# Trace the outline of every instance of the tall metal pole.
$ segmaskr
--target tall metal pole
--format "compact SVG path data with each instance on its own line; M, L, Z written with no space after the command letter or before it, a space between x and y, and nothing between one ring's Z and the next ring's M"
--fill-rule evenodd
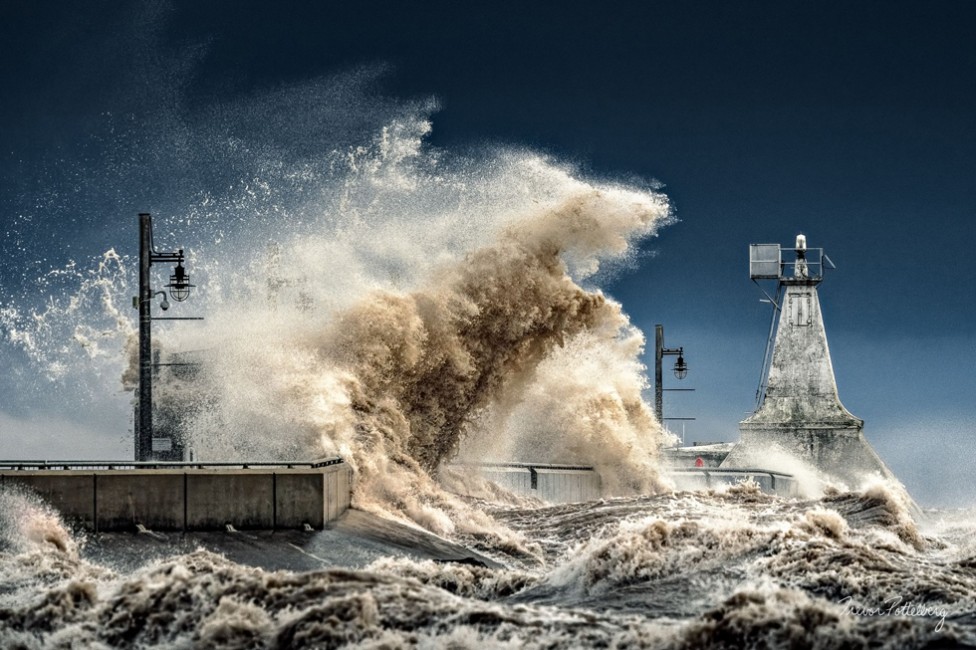
M664 340L663 331L663 325L657 324L655 328L656 332L655 341L655 413L659 424L663 425L663 387L662 383L663 377L662 365L663 359L663 344Z
M154 369L157 365L153 361L151 334L151 304L156 294L163 295L162 309L168 309L165 291L154 292L151 283L151 267L154 261L175 263L176 267L166 287L175 301L180 302L184 300L193 286L189 282L189 277L182 266L184 259L183 249L173 252L156 252L153 248L151 214L140 213L139 293L137 298L139 313L139 394L134 438L135 444L134 454L137 461L148 461L157 458L153 448L153 415L152 384ZM198 317L176 317L165 320L203 320Z
M138 431L135 437L135 461L151 460L152 448L152 364L151 341L151 316L150 309L153 296L150 275L152 249L151 234L151 215L146 213L139 213L140 233L139 313L139 390L138 413Z

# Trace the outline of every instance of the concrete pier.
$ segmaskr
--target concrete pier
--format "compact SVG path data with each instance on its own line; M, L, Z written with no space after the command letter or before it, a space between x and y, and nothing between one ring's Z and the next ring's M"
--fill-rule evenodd
M484 478L516 494L535 497L546 502L556 504L582 502L602 498L602 484L600 476L592 467L544 464L516 463L501 464L485 463L483 464L467 464L453 466L475 471Z
M136 531L140 525L148 530L167 531L225 530L228 525L238 529L300 529L306 526L319 530L348 510L351 494L352 469L339 458L304 463L256 464L119 463L98 461L62 463L28 462L0 462L0 486L4 489L24 489L36 494L60 512L65 520L95 531Z
M487 464L456 464L453 468L476 472L484 478L516 494L535 497L550 504L578 503L602 498L602 482L599 474L592 467L511 463L507 464ZM785 497L792 497L798 495L798 483L792 475L765 469L722 469L715 466L703 468L668 468L663 474L674 482L676 491L687 491L713 489L749 481L757 483L763 492Z
M799 495L799 486L795 478L791 475L764 469L725 469L714 467L708 468L683 469L667 472L666 476L674 482L676 491L693 491L718 488L724 486L730 486L749 481L755 482L764 493L785 497L794 497Z

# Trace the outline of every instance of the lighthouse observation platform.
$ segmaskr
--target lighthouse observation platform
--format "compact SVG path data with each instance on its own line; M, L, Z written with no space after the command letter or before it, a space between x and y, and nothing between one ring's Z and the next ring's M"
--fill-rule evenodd
M22 490L36 494L61 513L65 520L93 531L178 531L235 530L321 529L346 511L351 503L352 469L339 457L306 462L258 462L250 463L202 462L52 461L0 461L0 486L5 490Z

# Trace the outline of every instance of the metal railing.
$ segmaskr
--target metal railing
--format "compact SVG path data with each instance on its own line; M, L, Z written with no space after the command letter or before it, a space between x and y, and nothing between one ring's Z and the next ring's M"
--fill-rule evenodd
M668 474L690 473L696 473L728 475L746 474L767 475L788 478L796 478L791 474L766 469L738 468L702 467L691 467L672 470L667 471Z
M308 461L135 461L113 460L0 460L0 470L131 470L154 469L196 469L229 468L249 469L254 468L309 468L314 469L339 464L345 461L340 457L332 457Z
M461 467L492 468L504 468L527 469L531 470L536 469L570 470L581 471L594 470L592 466L573 465L563 464L507 462L503 463L483 462L472 463L468 462L460 462L456 463L452 463L448 466Z
M710 488L714 487L713 478L717 480L726 479L756 479L768 477L771 489L778 494L782 489L791 495L795 489L796 479L794 475L762 469L739 468L695 467L668 471L665 475L676 476L700 476L704 478L705 487Z

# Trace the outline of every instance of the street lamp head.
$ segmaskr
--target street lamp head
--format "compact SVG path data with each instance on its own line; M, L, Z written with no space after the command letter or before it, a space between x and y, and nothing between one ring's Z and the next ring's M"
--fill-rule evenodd
M158 296L162 296L162 300L159 304L160 308L164 311L168 310L171 304L168 302L167 295L165 291L155 291L152 295L153 299Z
M688 371L688 367L683 357L683 348L680 348L678 356L673 369L675 377L680 380L684 379L687 375Z
M183 268L181 260L175 268L173 273L170 277L170 283L166 286L170 291L170 295L174 301L181 302L187 298L193 285L189 282L190 278Z

